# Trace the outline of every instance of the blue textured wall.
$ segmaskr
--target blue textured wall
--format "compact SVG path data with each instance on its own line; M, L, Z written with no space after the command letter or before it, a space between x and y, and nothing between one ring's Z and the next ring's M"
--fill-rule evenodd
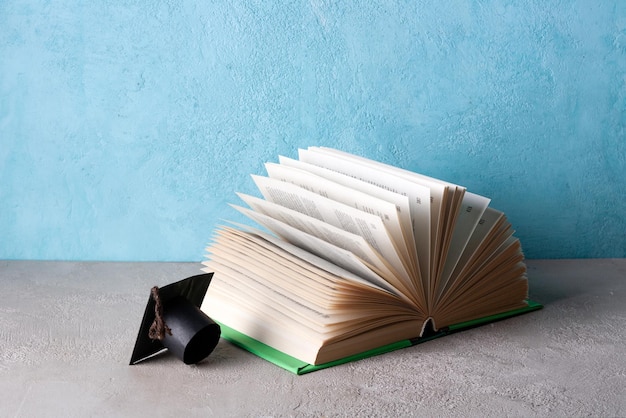
M484 1L428 2L410 0L373 2L283 1L117 1L113 2L0 0L0 259L199 260L216 223L234 215L225 203L236 200L234 190L252 191L249 172L262 173L262 163L281 154L294 157L298 146L329 145L465 185L472 191L492 197L494 206L509 214L529 258L626 256L626 143L626 3L622 1Z

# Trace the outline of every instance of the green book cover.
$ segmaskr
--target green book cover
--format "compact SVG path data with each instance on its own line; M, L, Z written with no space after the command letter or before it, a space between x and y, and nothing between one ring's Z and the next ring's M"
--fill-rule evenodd
M275 349L243 334L221 323L221 337L246 350L295 374L300 375L342 364L370 357L408 347L450 334L525 313L541 309L543 305L529 300L527 307L522 308L452 325L429 335L409 340L404 340L390 344L323 364L313 365L297 359Z

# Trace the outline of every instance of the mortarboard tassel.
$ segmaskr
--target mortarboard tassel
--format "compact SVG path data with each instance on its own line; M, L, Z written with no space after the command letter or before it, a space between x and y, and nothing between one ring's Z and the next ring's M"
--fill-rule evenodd
M163 318L163 309L160 298L159 294L159 290L158 286L154 286L151 290L152 297L155 302L155 318L149 329L149 338L152 340L157 340L161 341L165 338L165 334L172 335L171 329L168 327Z

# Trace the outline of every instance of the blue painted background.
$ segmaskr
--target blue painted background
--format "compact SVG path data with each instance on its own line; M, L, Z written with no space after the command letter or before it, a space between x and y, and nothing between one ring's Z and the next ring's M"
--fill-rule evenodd
M626 143L626 1L467 1L427 2L411 0L373 2L283 1L117 1L113 2L0 0L0 259L199 260L216 223L235 215L226 202L236 202L234 191L253 191L248 173L263 173L262 164L280 154L295 157L297 148L312 145L331 146L458 183L492 198L494 206L508 213L529 258L626 257Z

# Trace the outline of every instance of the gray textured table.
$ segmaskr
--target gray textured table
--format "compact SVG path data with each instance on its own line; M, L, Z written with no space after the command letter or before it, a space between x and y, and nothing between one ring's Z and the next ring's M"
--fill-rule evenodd
M0 261L0 417L61 416L314 416L626 416L626 259L598 260L536 260L528 262L532 298L546 305L543 310L425 343L421 345L302 376L295 376L222 340L209 358L198 365L186 366L168 353L135 366L127 366L151 285L162 285L199 273L199 263L125 263Z

